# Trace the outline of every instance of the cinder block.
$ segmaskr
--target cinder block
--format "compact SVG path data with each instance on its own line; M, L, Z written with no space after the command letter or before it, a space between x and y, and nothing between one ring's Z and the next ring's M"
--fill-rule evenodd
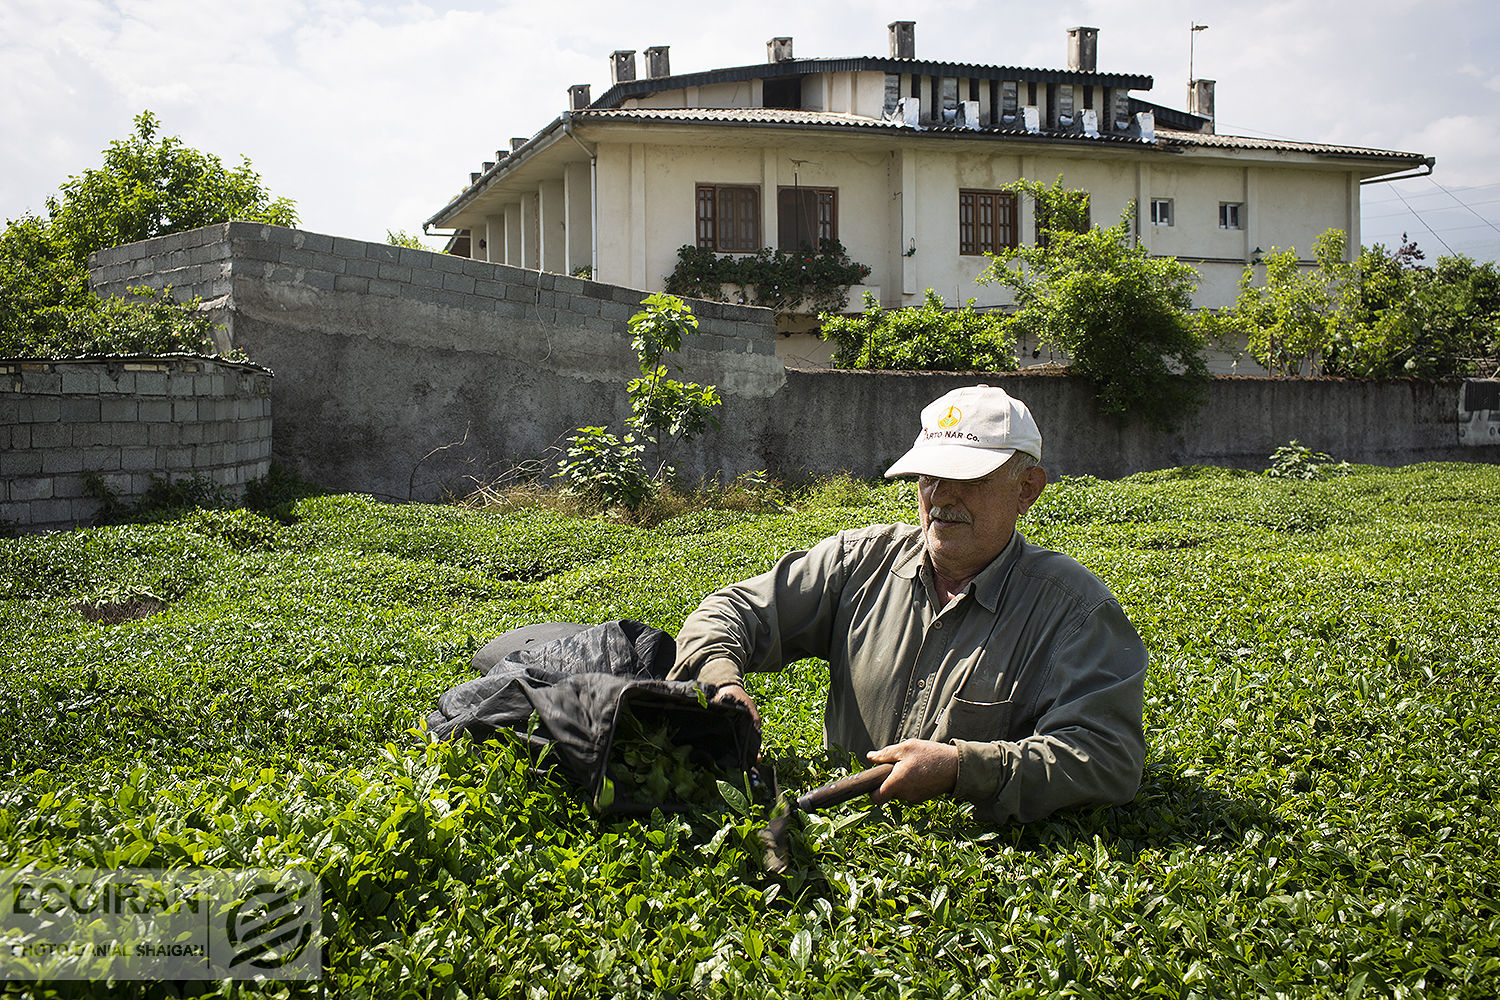
M42 474L51 475L82 472L82 451L71 448L51 448L40 452L42 459Z
M139 405L139 411L138 420L145 422L168 422L173 419L174 405L179 405L170 400L162 399L160 400L142 400Z
M181 399L172 402L170 419L181 424L198 420L198 399ZM197 376L195 382L200 378L204 376Z
M95 419L107 422L129 422L139 419L141 403L134 398L111 398L95 401L97 408Z
M59 475L54 477L54 498L79 498L85 496L84 481L82 475Z
M267 243L285 246L302 246L301 232L290 228L275 226L263 226L259 235L259 239Z
M83 467L103 474L116 472L121 469L121 447L101 446L82 449L83 459Z
M3 442L8 450L18 450L30 448L34 430L51 427L56 427L62 425L41 425L21 424L5 425L0 423L0 442Z
M59 395L62 391L62 376L54 370L39 371L27 370L22 373L21 393L35 396L48 395Z
M334 237L323 234L304 232L300 234L302 238L300 246L305 250L321 253L332 253L334 245Z
M108 436L100 443L109 446L142 446L149 442L148 426L137 421L131 420L116 422L103 423L97 425L108 430ZM75 445L80 444L75 440Z
M498 316L510 319L522 319L526 312L526 307L519 303L507 301L495 301L489 311Z
M203 446L195 446L191 447L170 447L166 449L161 461L167 469L175 471L184 471L194 469L196 455Z
M443 288L444 273L425 268L412 268L410 280L414 285L436 288Z
M29 476L24 478L13 479L10 485L10 497L11 501L49 500L53 495L53 479L49 476Z
M101 390L99 371L91 366L87 367L78 367L70 366L60 371L61 381L61 393L67 395L95 394Z
M334 287L334 282L336 275L322 270L308 270L303 273L301 284L324 291L332 291Z
M398 283L381 279L371 279L369 283L369 294L392 298L400 296L403 287Z
M348 292L358 294L369 294L370 279L366 277L349 276L349 275L335 275L333 290L340 292Z
M198 422L180 424L177 441L183 444L197 444L205 440L208 425Z
M159 372L137 372L137 391L139 395L153 395L160 396L166 394L167 382L166 374Z
M160 447L176 444L181 442L182 425L175 422L166 422L146 425L141 425L145 431L145 443L152 447Z
M70 498L33 501L30 505L29 518L31 524L39 526L65 526L72 523L72 508L73 502Z
M365 248L365 257L380 262L398 263L404 249L393 245L373 243L366 243Z
M467 294L473 294L475 287L475 278L460 274L445 274L443 281L444 290L454 291Z
M122 447L120 451L120 467L126 471L137 472L155 470L158 466L158 449L150 447Z
M43 453L38 451L7 451L0 453L0 475L6 478L32 476L42 473Z
M36 423L44 423L53 422L61 419L62 409L62 401L55 397L43 397L26 400L21 407L18 417L21 422ZM70 400L65 402L78 402Z
M345 273L350 276L367 277L379 277L380 262L366 258L350 258L345 261Z
M24 429L29 431L29 442L21 447L40 449L56 449L73 447L77 443L73 438L73 427L63 423L31 425Z
M442 290L436 293L436 304L447 308L467 310L471 308L472 299L461 292Z
M364 247L363 242L346 238L336 237L332 241L332 252L340 257L349 258L364 258Z

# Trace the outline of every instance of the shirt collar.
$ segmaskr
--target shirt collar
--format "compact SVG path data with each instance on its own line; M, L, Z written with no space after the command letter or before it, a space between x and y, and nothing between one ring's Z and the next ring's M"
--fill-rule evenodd
M966 588L988 610L992 612L998 608L1000 593L1011 567L1019 557L1024 540L1019 531L1013 531L1011 538L1001 552ZM919 571L926 568L930 576L931 570L922 536L919 531L915 537L917 544L893 566L891 571L895 576L908 579L916 578Z

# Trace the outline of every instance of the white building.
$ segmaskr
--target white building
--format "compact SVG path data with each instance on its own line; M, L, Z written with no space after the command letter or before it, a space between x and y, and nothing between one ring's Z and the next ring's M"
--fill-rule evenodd
M529 139L515 139L426 225L454 231L450 251L522 267L572 273L589 266L596 280L659 290L686 243L734 254L836 236L853 259L873 269L866 284L887 308L916 303L930 286L952 304L971 298L991 307L1007 304L1004 290L974 283L990 249L1036 238L1032 204L1000 189L1022 178L1089 191L1092 219L1110 225L1134 200L1137 233L1152 251L1191 262L1203 277L1195 302L1207 308L1232 303L1240 274L1261 249L1294 247L1307 258L1321 232L1338 227L1359 247L1360 183L1393 174L1431 170L1433 159L1414 153L1220 135L1213 131L1214 80L1192 82L1185 113L1134 97L1152 88L1152 77L1096 70L1097 29L1070 29L1067 70L934 62L915 58L914 22L891 23L889 57L794 59L790 37L768 41L765 63L673 76L666 46L645 50L646 78L636 79L634 51L612 54L612 87L592 102L587 84L571 87L571 108Z

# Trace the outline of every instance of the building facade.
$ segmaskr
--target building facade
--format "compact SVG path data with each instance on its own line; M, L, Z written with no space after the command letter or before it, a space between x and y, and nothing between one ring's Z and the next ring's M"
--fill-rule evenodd
M1213 126L1213 80L1190 84L1186 112L1138 98L1152 87L1152 77L1097 71L1097 29L1081 27L1068 32L1068 69L1042 69L926 61L916 58L913 22L893 22L888 57L796 59L790 38L771 39L764 63L673 76L666 47L645 50L646 76L637 80L634 51L612 54L612 86L595 101L584 84L570 89L570 109L529 139L515 139L426 225L451 231L450 252L530 268L571 273L587 267L598 280L660 290L685 244L736 254L837 238L853 259L872 268L866 286L886 308L918 303L929 286L951 304L1007 305L1007 292L975 283L992 250L1037 238L1032 200L1003 190L1024 178L1089 192L1092 219L1108 225L1130 210L1136 234L1152 251L1191 262L1203 277L1195 301L1202 308L1230 304L1244 267L1272 248L1294 247L1306 258L1325 229L1340 228L1358 250L1361 182L1431 168L1432 160L1417 153L1218 135Z

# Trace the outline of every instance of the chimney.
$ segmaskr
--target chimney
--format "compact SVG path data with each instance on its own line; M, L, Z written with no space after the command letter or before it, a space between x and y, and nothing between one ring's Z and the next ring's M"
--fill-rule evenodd
M793 37L776 37L767 41L767 62L774 63L789 61L793 59Z
M485 161L482 166L483 172L488 174L495 166L495 161Z
M495 153L496 162L504 161L509 155L509 150L497 150Z
M670 76L669 59L669 46L652 46L645 50L647 73L647 79L658 79Z
M915 44L914 37L915 21L893 21L888 25L890 46L890 58L915 59Z
M517 150L528 141L526 137L512 137L510 140L511 150L513 151Z
M636 80L635 50L617 50L611 54L611 84L617 84Z
M1068 29L1068 69L1074 71L1097 72L1097 44L1098 28L1081 26Z
M471 172L470 177L470 186L476 185L482 175L478 172Z
M581 110L587 108L591 102L591 91L590 84L576 84L569 88L569 104L570 110Z
M1210 119L1206 130L1208 134L1214 134L1214 108L1215 80L1198 79L1189 82L1187 109L1189 112Z

